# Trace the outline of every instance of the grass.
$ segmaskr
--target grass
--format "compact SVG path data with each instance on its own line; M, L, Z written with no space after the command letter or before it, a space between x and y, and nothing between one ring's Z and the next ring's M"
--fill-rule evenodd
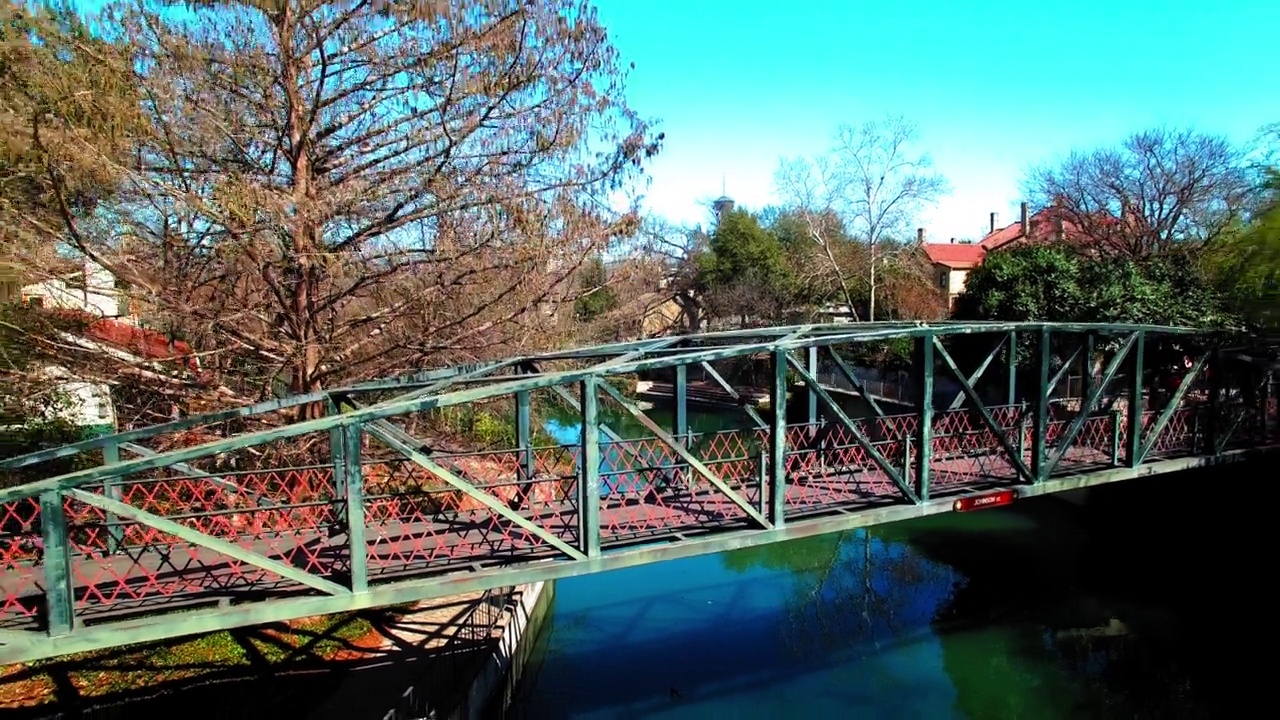
M375 650L382 638L377 626L407 611L407 606L368 612L346 613L302 619L298 621L208 634L164 642L84 653L31 663L0 667L0 708L39 705L86 699L148 694L203 681L321 666L327 663L360 658L364 649Z

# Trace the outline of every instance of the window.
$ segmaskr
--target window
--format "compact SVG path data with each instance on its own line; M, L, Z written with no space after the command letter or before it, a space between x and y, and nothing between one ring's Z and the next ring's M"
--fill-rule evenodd
M948 279L949 272L944 271L939 274L939 287L944 288L948 287Z

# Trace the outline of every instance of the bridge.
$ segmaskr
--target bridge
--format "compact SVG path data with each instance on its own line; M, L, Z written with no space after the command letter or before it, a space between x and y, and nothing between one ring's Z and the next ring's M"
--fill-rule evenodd
M1170 327L1020 323L869 323L768 328L619 343L421 373L206 414L1 460L9 484L0 493L0 664L589 573L773 542L1237 460L1271 450L1280 436L1270 365L1243 352L1243 338ZM745 430L690 433L685 393L690 367L726 383L713 366L745 357L764 367L772 382L767 404L742 406ZM857 418L819 381L820 367L845 377L844 387L861 387L849 353L887 341L911 350L912 412L888 413L871 396ZM455 447L429 431L450 414L478 408L512 439L500 448ZM573 443L539 443L538 408L550 402L572 410L581 425ZM638 376L670 382L672 421L658 423L629 396ZM602 420L610 406L644 426L647 438L622 438ZM958 389L954 398L937 397L942 376ZM1059 390L1074 375L1080 393Z

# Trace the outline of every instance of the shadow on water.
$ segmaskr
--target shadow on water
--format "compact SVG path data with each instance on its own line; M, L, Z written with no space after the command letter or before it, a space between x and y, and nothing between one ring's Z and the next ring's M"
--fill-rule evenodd
M1224 470L1154 479L1095 490L1083 504L1054 498L1024 501L1008 508L932 518L610 573L561 582L540 669L520 690L511 717L756 717L827 716L1017 718L1186 718L1216 716L1243 697L1248 661L1237 660L1253 631L1239 624L1264 615L1239 613L1251 579L1248 563L1222 561L1258 544L1242 537L1238 501L1228 501L1207 520L1204 488L1225 486ZM1250 476L1239 467L1225 471L1235 478Z
M1246 707L1258 687L1244 678L1251 666L1244 651L1254 634L1248 625L1264 615L1245 606L1253 600L1256 572L1245 559L1260 519L1257 507L1221 493L1242 478L1264 477L1261 466L1235 466L1148 478L1094 489L1084 498L1048 498L986 513L941 516L880 528L883 538L906 542L924 556L955 569L967 578L935 621L941 627L959 617L975 623L985 616L991 625L1038 628L1038 647L1023 647L1017 656L1050 654L1074 684L1070 709L1060 708L1063 717L1185 718L1218 717L1233 706ZM988 653L985 661L972 651L970 636L941 632L946 667L959 692L958 705L970 717L1022 715L987 677L1017 672L1001 653Z

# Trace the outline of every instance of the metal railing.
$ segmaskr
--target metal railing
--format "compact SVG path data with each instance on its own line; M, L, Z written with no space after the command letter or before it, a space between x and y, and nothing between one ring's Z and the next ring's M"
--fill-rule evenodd
M455 631L442 646L433 651L425 663L424 671L414 683L404 691L394 707L383 716L383 720L444 720L460 717L460 711L475 679L485 660L492 651L497 638L495 633L516 593L514 585L485 591L462 619L456 623Z

